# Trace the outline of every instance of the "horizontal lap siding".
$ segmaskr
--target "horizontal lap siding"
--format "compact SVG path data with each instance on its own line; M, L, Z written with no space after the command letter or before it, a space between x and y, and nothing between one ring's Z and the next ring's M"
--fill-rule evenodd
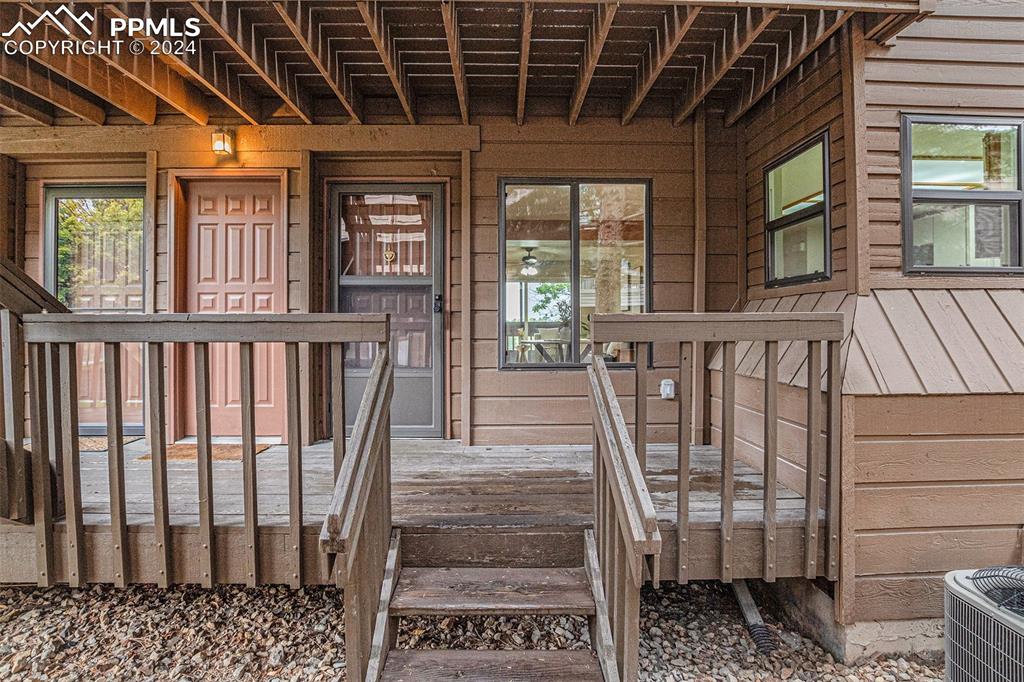
M765 166L815 135L827 129L830 140L829 151L831 194L832 277L830 281L800 286L799 292L846 289L846 195L842 73L839 52L831 42L820 48L821 63L802 78L781 87L781 93L772 101L767 100L746 117L745 149L746 157L747 286L749 298L759 298L786 293L785 289L777 291L765 290L766 263L764 187L763 176Z
M942 576L948 570L1024 562L1021 530L1024 525L1024 395L964 395L857 397L855 401L854 447L856 575L854 620L938 617L942 615Z
M871 271L875 281L900 277L902 268L900 200L899 122L901 113L926 113L991 116L1023 116L1024 108L1024 4L994 0L942 0L934 14L902 31L891 48L877 46L869 42L866 50L865 87Z
M532 118L521 128L507 118L481 118L481 151L472 155L473 295L472 325L473 419L473 443L589 443L591 436L585 372L578 370L499 371L498 305L499 287L498 258L499 179L517 177L562 177L651 179L653 196L653 309L663 311L691 311L693 299L694 210L693 123L674 128L668 121L639 119L625 128L615 119L583 119L577 126L569 127L562 118ZM649 415L652 438L668 439L674 434L671 404L653 400L658 381L649 382L652 400ZM623 397L632 395L632 381L626 372L613 372L616 389ZM723 177L731 173L727 160L713 181L722 184L721 194L728 195L733 185ZM709 240L729 241L720 218L713 228L709 220ZM725 300L734 295L735 283L730 291L719 293L720 286L709 290L709 298ZM678 361L664 349L658 353L666 367ZM671 376L670 369L656 371L657 378ZM458 276L457 264L452 262L453 273ZM722 144L708 136L711 145ZM728 140L728 132L717 137Z

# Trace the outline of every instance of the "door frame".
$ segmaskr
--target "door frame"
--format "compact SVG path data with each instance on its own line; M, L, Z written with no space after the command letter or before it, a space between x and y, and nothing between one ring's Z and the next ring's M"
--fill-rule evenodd
M167 259L168 279L167 312L186 312L187 303L183 298L188 289L187 277L188 273L188 208L187 183L191 181L218 181L275 180L279 185L282 228L278 237L277 252L277 264L284 279L285 301L285 312L288 312L288 264L289 198L288 170L283 168L182 168L167 170ZM173 443L184 437L184 420L181 402L187 391L178 389L185 386L187 363L184 346L177 345L174 352L167 354L168 389L167 419L168 439Z
M450 244L449 201L450 183L448 178L434 177L358 177L326 177L324 181L326 234L330 240L330 251L327 261L327 281L329 289L326 301L332 311L337 311L340 306L341 283L339 278L340 260L340 245L337 224L339 197L346 194L369 193L383 189L393 192L431 194L433 203L433 223L431 239L433 278L432 287L433 294L441 296L441 314L433 313L431 341L433 348L433 368L435 385L432 394L433 403L437 408L436 425L429 433L413 430L409 433L395 433L396 426L392 425L392 432L397 437L448 439L450 432L447 404L450 398L451 373L450 358L447 349L450 345L449 304L451 300L451 287L448 259ZM324 403L331 398L329 393Z

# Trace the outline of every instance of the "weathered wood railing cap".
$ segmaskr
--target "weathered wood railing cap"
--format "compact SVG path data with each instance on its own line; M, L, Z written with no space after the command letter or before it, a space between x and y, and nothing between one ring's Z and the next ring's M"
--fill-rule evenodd
M66 313L70 311L48 291L35 281L21 268L11 261L0 257L0 309L8 309L18 315L43 312Z
M596 342L643 342L717 341L806 340L837 341L843 338L843 313L808 312L804 313L669 313L607 314L595 315L591 322L591 338Z
M297 343L306 342L336 343L355 342L386 342L389 337L389 316L384 314L281 313L277 314L32 314L23 316L25 340L30 343L135 342L226 342L230 343L271 342Z

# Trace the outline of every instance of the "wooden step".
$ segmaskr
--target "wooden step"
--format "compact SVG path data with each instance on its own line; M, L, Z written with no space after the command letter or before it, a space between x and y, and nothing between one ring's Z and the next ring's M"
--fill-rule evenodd
M595 614L595 604L587 576L583 568L403 568L391 604L391 615L504 615L537 614L589 615Z
M389 652L381 680L389 682L513 682L599 682L604 679L597 659L591 650L546 650L488 651L464 650L393 650Z

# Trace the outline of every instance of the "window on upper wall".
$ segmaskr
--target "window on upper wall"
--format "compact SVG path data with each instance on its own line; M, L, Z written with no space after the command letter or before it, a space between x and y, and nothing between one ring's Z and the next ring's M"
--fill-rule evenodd
M907 115L902 122L903 237L905 272L1023 272L1021 226L1024 203L1021 180L1021 159L1024 154L1021 119L975 118Z
M589 334L593 314L618 313L641 313L649 310L649 279L648 250L650 226L650 185L642 181L511 180L501 182L500 253L501 367L571 365L588 362L595 352L614 362L632 362L634 350L628 344L604 343L595 350Z
M828 134L823 133L799 146L765 168L764 174L766 261L766 287L829 279L831 274L830 219L828 184Z

